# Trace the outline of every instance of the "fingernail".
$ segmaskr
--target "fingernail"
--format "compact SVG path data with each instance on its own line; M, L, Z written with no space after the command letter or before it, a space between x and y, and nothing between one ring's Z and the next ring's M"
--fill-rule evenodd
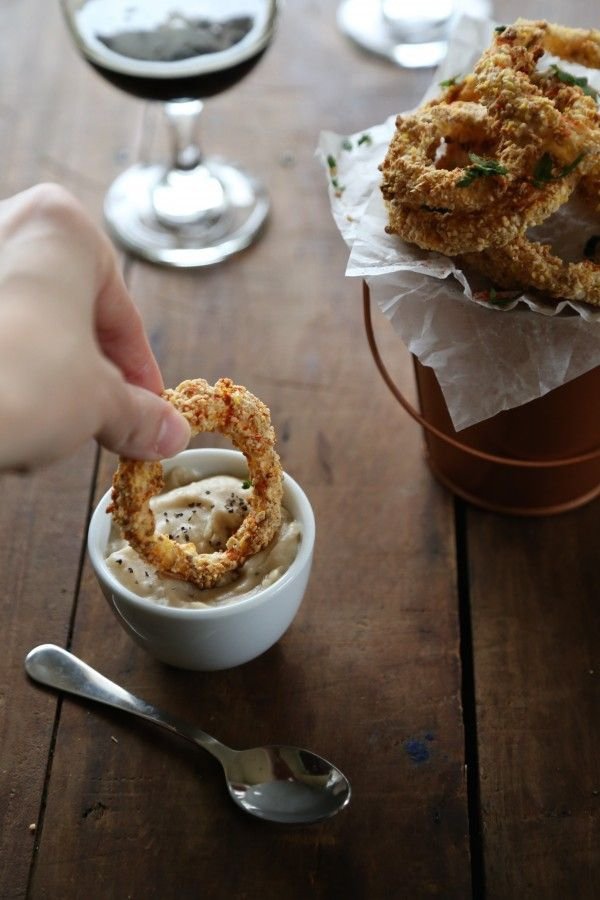
M165 458L170 457L184 449L188 445L191 435L190 427L186 419L179 413L176 410L167 408L166 412L163 418L159 432L156 445L156 451L159 456Z

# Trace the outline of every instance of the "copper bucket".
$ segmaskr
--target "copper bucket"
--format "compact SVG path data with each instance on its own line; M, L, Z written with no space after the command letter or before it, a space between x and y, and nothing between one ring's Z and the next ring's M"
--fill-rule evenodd
M478 506L502 513L525 516L547 516L579 507L600 496L600 366L536 399L516 408L504 411L482 422L457 432L453 427L444 398L433 369L423 365L413 356L420 414L406 399L396 386L381 358L372 327L369 289L365 283L363 296L365 325L370 348L379 371L391 392L405 409L424 429L428 465L436 478L458 496Z

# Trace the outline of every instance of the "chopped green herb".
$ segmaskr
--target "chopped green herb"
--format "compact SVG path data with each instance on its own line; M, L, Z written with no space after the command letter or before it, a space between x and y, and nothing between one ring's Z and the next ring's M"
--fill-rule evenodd
M545 153L536 164L533 175L533 182L536 187L541 187L543 183L549 182L553 180L552 171L553 166L552 159L549 153Z
M503 308L507 306L513 302L514 297L500 297L495 289L491 287L488 292L488 302L492 305L499 308Z
M349 139L345 139L342 143L342 145L341 145L343 149L349 151L353 149L353 147L352 143Z
M586 152L582 152L569 164L563 167L561 171L559 176L560 178L565 177L573 172L585 156Z
M500 34L501 34L506 30L507 26L505 25L499 25L501 26L496 26L494 29L495 33Z
M357 142L358 146L362 146L363 144L370 145L374 142L373 141L371 135L367 133L363 133Z
M242 483L242 489L248 489L250 488L252 484L251 480L244 480Z
M439 81L439 86L443 88L447 88L455 86L459 83L461 79L461 75L456 75L440 82Z
M585 156L585 152L581 152L570 164L564 165L555 175L553 172L553 163L551 155L545 152L536 165L534 171L532 180L535 187L541 188L545 184L557 181L571 174Z
M345 188L340 185L337 176L338 172L337 167L337 159L332 155L327 155L327 162L329 169L330 180L335 192L335 196L340 198Z
M469 187L477 178L484 177L502 175L508 174L508 170L496 161L483 158L473 153L469 153L469 158L472 165L466 168L464 177L457 182L457 187Z
M584 257L591 260L596 260L597 252L600 247L600 235L592 235L586 242L583 253Z
M568 72L563 70L555 64L551 64L550 69L553 78L554 77L562 83L569 85L580 87L585 94L596 100L598 99L598 92L590 85L586 76L577 77Z

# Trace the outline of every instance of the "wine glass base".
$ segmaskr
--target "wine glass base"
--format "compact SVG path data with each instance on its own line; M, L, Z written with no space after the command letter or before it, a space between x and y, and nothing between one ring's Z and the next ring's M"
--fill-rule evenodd
M418 42L399 42L386 25L381 12L380 4L371 0L344 0L338 8L338 25L341 31L362 49L391 61L405 68L424 68L437 66L445 57L447 50L447 41L441 40Z
M105 197L104 214L109 232L116 242L132 253L154 263L174 267L189 268L209 266L219 263L250 246L260 235L269 213L270 202L265 188L260 181L236 166L216 158L209 158L203 163L223 186L226 209L211 220L207 217L196 223L166 225L157 218L152 205L152 191L164 174L164 167L157 165L137 165L127 170L114 181Z

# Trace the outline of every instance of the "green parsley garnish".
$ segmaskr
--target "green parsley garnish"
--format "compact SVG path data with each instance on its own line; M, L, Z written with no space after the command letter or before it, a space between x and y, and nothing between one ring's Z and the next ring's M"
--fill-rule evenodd
M541 187L545 183L553 180L552 171L553 166L552 159L549 153L545 153L536 164L533 175L533 182L536 187Z
M248 489L250 488L252 484L251 480L244 480L242 483L242 489Z
M592 235L586 242L583 253L584 257L591 260L596 260L597 252L600 247L600 235Z
M327 155L327 162L329 169L331 184L335 192L335 196L340 198L345 188L340 185L337 176L337 159L332 155Z
M489 303L496 307L503 308L507 306L512 303L514 298L510 297L499 297L497 292L495 288L491 287L488 292L488 296L487 299Z
M477 178L484 177L502 175L508 174L508 170L503 166L494 160L485 159L473 153L469 153L469 158L472 165L466 168L464 177L456 183L458 187L466 187L471 185Z
M506 30L507 26L505 25L501 25L494 28L495 33L500 34L501 34Z
M342 143L342 149L349 151L351 151L353 148L352 142L348 139L345 139Z
M577 77L553 64L549 67L553 77L565 84L580 87L583 93L591 97L596 100L598 99L598 92L589 84L586 76Z
M532 180L535 187L541 188L544 184L557 181L571 174L585 156L585 152L581 152L571 163L564 166L555 174L553 172L553 163L551 155L545 152L536 165L534 171Z
M439 82L439 86L443 88L449 88L455 86L459 83L461 79L461 75L456 75L443 81Z
M335 195L338 198L340 198L345 190L345 186L341 185L336 177L331 177L331 184L334 189Z
M363 133L357 142L358 146L362 146L363 144L370 145L374 142L373 141L371 135L367 133Z

